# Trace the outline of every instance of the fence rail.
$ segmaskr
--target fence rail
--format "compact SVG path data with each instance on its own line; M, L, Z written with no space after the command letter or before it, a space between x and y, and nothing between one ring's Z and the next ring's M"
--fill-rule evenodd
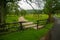
M22 22L17 22L5 23L0 24L0 31L6 31L4 30L9 31L10 29L14 30L15 27L15 30L24 30L23 22L24 23L28 23L24 21ZM40 21L47 21L45 20L37 20L37 22L32 24L32 25L35 24L37 25L35 26L38 30L40 28L38 28ZM46 23L47 22L43 23L46 24ZM31 25L30 23L29 25Z

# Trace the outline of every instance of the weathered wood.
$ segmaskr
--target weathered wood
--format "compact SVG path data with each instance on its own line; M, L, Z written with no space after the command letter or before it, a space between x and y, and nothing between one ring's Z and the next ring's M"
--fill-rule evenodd
M20 28L19 26L20 30L23 30L24 29L22 23L24 22L19 22L20 26Z
M37 19L37 29L38 31L39 22Z
M24 30L24 28L29 28L32 27L33 29L39 29L42 28L43 26L39 26L39 24L40 22L39 22L40 20L37 21L37 23L29 22L28 21L21 21L21 22L10 22L10 23L2 23L0 24L1 27L0 28L4 27L4 30L7 30L8 31L10 28L7 27L7 28L3 26L8 26L12 24L13 25L13 24L19 24L19 28L18 28L19 30ZM12 28L14 28L14 26ZM42 21L42 20L41 20ZM26 24L25 24L26 23ZM30 23L31 23L31 24ZM6 29L5 29L6 28Z

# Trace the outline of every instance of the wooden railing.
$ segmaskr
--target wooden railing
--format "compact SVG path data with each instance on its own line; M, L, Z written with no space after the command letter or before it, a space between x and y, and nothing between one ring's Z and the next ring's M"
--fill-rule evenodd
M18 30L24 30L23 22L24 23L28 23L24 21L22 22L16 22L8 23L4 23L0 24L0 31L5 31L6 30L7 31L12 28L12 27L11 26L11 25L15 25L13 28L16 28ZM37 24L36 25L35 27L38 29L36 30L40 29L38 27L40 22L38 21L46 21L44 20L37 20L37 22L33 24ZM45 24L46 24L46 23L45 22ZM29 25L30 25L30 24L29 23ZM10 25L10 26L9 26L9 25ZM10 28L10 27L11 27L11 28Z

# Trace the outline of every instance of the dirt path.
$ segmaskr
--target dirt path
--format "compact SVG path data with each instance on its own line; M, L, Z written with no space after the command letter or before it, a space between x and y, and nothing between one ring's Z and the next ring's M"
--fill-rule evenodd
M33 27L31 28L37 29L37 24L35 24L32 22L30 22L27 20L22 16L18 18L19 23L21 21L26 21L28 23L23 23L23 26L26 28ZM38 26L38 28L42 28L44 26Z
M60 40L60 18L56 18L55 24L54 25L51 31L51 40Z
M54 25L50 31L49 34L50 32L50 38L47 40L60 40L60 18L55 18L57 17L54 18L55 22ZM45 40L45 37L43 37L39 40Z

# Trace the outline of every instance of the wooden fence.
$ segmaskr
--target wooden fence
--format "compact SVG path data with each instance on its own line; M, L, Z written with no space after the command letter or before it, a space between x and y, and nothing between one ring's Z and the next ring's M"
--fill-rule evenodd
M24 30L25 28L24 28L23 23L28 23L24 21L24 22L12 22L12 23L2 23L2 24L0 24L0 32L2 32L2 31L9 31L9 29L11 29L11 28L16 28L17 30ZM32 24L33 25L33 24L36 24L36 26L35 27L37 28L37 31L39 29L39 23L40 23L40 21L46 21L46 20L37 20L37 22ZM11 25L15 25L13 27L10 27ZM47 23L45 22L44 25ZM30 23L29 25L31 25ZM10 25L10 26L9 25Z

